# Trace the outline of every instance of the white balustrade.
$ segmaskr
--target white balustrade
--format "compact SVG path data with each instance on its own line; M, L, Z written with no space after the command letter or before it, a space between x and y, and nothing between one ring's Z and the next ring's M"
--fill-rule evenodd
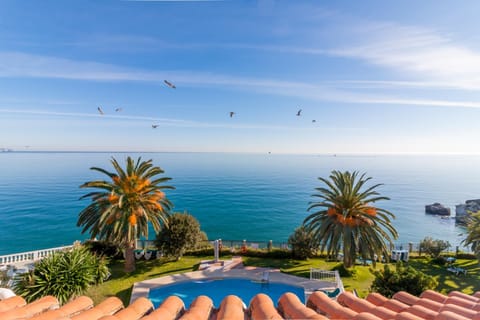
M65 246L53 248L44 249L33 251L19 253L11 254L0 256L0 265L5 264L12 264L24 262L34 262L42 259L55 252L59 251L68 250L74 247L71 245L69 246Z

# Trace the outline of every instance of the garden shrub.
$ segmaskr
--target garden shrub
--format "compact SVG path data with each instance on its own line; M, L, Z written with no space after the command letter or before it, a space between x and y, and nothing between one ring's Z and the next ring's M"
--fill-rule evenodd
M441 253L441 252L445 250L451 246L449 242L444 240L434 239L430 237L426 237L420 242L419 246L421 251L426 253L430 255L434 259L439 257Z
M165 255L174 257L178 260L189 250L194 250L200 247L204 243L207 238L205 233L200 230L200 225L197 219L188 213L175 213L168 218L168 225L163 228L157 235L155 242L158 249L162 251Z
M307 229L303 226L299 226L289 238L288 241L289 246L292 248L292 256L297 259L305 260L314 256L318 246L311 232L307 231Z
M392 268L387 263L382 270L370 270L374 274L375 278L371 286L371 291L379 293L386 297L391 298L396 292L405 291L413 295L418 296L424 291L428 289L434 289L437 287L438 283L435 278L415 269L410 266L406 266L401 262L397 262L396 268Z

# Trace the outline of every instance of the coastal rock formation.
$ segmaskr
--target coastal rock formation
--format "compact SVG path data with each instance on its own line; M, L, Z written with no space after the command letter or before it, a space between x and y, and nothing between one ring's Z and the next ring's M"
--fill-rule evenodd
M480 199L476 199L472 200L467 200L464 204L456 205L456 223L463 224L467 223L466 222L466 218L469 214L474 213L480 211Z
M451 214L450 209L451 208L448 208L439 203L433 203L435 204L427 205L425 207L425 213L430 214L445 216L449 216Z

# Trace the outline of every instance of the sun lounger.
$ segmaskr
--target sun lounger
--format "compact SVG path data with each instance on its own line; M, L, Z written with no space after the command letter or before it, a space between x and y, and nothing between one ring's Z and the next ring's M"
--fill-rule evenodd
M451 272L452 273L453 273L458 276L458 275L462 274L465 275L467 274L467 270L466 270L462 268L451 266L447 268L447 271Z

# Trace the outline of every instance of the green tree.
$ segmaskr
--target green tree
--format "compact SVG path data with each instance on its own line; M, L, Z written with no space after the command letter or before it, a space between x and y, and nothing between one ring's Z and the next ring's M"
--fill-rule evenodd
M13 287L16 294L20 295L30 302L47 295L53 295L63 304L73 298L82 294L92 285L100 283L109 276L109 272L106 260L98 257L85 248L79 246L70 251L57 252L39 261L35 266L34 270L19 276L15 279Z
M311 232L308 231L303 225L294 230L296 231L289 237L288 242L292 249L292 254L294 258L300 259L304 260L313 256L314 256L315 252L318 247L318 243L315 240Z
M447 241L436 239L434 239L430 237L426 237L420 242L419 246L421 251L426 253L430 255L431 257L435 259L439 257L442 251L443 251L450 247L450 243Z
M371 291L379 293L386 297L391 298L396 292L405 291L416 296L420 295L424 291L428 289L435 289L438 284L434 277L428 275L410 266L405 266L402 262L398 262L395 269L393 269L386 263L383 270L371 270L375 277L375 278L371 286Z
M167 222L172 205L161 190L174 188L162 184L171 179L166 177L158 177L165 172L161 168L152 165L152 160L142 161L140 157L135 162L131 157L127 157L125 171L113 157L111 162L116 172L110 172L102 168L92 167L91 170L97 171L108 176L110 180L99 180L87 182L79 187L84 188L95 188L100 190L86 194L80 198L91 198L92 202L80 212L77 226L83 226L82 233L88 231L92 239L97 238L115 243L125 249L125 272L131 272L135 270L134 251L137 239L143 236L148 238L149 223L157 233Z
M168 218L168 225L157 234L156 245L166 256L174 256L177 260L180 259L187 250L197 249L206 238L206 234L201 231L199 221L194 217L186 212L184 213L175 213Z
M467 223L467 234L466 238L462 242L463 244L470 247L477 257L478 260L480 260L480 211L469 214L466 221Z
M338 253L343 252L343 263L346 269L353 266L358 253L362 259L371 259L375 265L375 256L388 256L389 249L393 244L393 240L397 239L398 235L390 220L395 217L391 212L373 205L377 201L390 199L381 195L375 190L381 183L368 187L364 186L371 178L365 178L365 174L359 176L357 172L348 172L332 171L329 179L319 178L326 186L315 189L319 192L311 196L321 199L317 202L312 202L308 210L317 210L304 220L304 225L311 231L318 242L322 251L326 249L329 256L337 257Z

